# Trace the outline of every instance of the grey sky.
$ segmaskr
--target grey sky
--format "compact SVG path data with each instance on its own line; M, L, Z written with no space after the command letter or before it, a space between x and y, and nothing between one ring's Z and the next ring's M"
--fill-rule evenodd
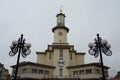
M89 55L88 52L88 43L92 41L96 36L97 33L99 33L101 37L108 40L108 41L112 46L111 51L112 49L113 55L109 57L104 55L103 54L104 64L111 67L109 71L110 72L110 76L114 76L117 72L118 71L120 71L120 63L117 61L120 61L119 56L120 56L119 52L120 48L119 46L120 36L120 0L0 0L0 37L1 35L0 42L0 62L4 64L6 68L7 68L11 71L10 65L16 64L17 56L11 57L8 54L10 50L9 46L13 40L17 40L23 32L26 42L30 42L32 45L32 49L31 47L32 53L26 58L22 58L22 56L20 61L29 61L36 62L36 53L34 52L40 51L44 51L47 47L48 44L52 44L53 40L53 36L52 29L56 24L56 14L59 12L61 4L63 6L63 12L65 13L66 17L66 26L71 30L68 34L68 40L69 44L74 44L75 48L78 52L86 52L85 59L85 63L98 62L100 58L95 58Z

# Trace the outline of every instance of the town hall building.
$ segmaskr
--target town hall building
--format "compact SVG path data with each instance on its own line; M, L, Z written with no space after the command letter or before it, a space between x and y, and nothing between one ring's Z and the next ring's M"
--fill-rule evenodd
M81 79L88 80L98 80L102 77L101 66L99 62L94 63L90 63L86 64L85 61L84 57L86 53L84 52L77 52L77 50L75 50L74 45L70 45L67 40L67 35L69 31L69 28L65 26L65 17L66 17L64 13L63 13L61 9L60 12L56 15L57 19L57 25L51 29L54 34L54 40L52 44L48 45L48 48L43 52L36 52L37 58L37 62L20 62L19 65L18 74L18 78L22 80L31 80L52 79L52 80L57 79L65 79L69 80L70 79L77 80ZM109 67L108 66L104 66L105 76L107 78L109 77L108 72ZM16 65L12 65L12 75L14 78L15 70Z

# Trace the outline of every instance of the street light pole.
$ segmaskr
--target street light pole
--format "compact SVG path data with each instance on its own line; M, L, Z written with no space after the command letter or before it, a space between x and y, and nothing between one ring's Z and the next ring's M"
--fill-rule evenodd
M31 44L29 43L25 43L25 39L23 39L23 34L21 34L21 36L18 40L18 41L15 40L13 41L11 47L10 45L11 51L9 52L9 56L13 56L18 52L17 62L16 67L14 80L17 80L18 66L19 66L20 54L21 54L23 58L24 56L24 58L31 53L30 46L31 48Z
M101 50L99 50L100 51L100 61L101 61L101 67L103 67L101 68L102 69L102 77L103 77L103 80L105 80L105 75L104 75L104 65L103 65L103 58L102 58L102 53ZM100 48L99 48L100 49Z
M102 51L105 55L110 56L112 55L112 51L110 49L111 45L106 42L108 41L103 39L103 41L101 37L99 37L99 34L97 34L97 38L95 38L95 42L92 42L88 44L89 49L90 48L88 52L90 52L88 53L96 58L99 56L100 53L101 68L102 72L102 80L105 80L104 67L103 62L102 53Z
M101 67L102 72L102 76L103 80L105 80L104 69L103 61L101 48L102 47L101 44L99 34L97 34L98 43L98 47L100 54L100 61L101 65L102 69Z
M19 48L17 61L15 74L15 79L13 80L17 80L18 67L19 66L20 54L21 48Z

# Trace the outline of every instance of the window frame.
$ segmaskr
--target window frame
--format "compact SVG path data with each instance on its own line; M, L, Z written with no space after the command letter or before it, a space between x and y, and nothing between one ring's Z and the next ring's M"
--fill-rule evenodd
M86 69L86 74L92 74L92 69Z
M63 49L60 49L59 52L59 57L62 58L63 56Z

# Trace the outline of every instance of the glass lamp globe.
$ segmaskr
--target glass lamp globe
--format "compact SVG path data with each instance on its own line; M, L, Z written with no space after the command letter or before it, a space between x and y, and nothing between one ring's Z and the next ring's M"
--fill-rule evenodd
M14 48L13 47L12 43L10 46L10 49Z
M32 52L31 51L29 48L26 52L26 55L28 55Z
M90 55L94 55L95 53L93 49L89 49L89 51L88 51Z
M110 50L108 50L105 55L110 56L112 55L112 51Z
M93 51L97 52L95 51L97 51L97 47L93 47L93 49L92 47Z
M99 53L95 53L94 56L96 59L99 55Z
M29 47L30 49L31 45L30 43L26 43L25 45L28 49Z
M107 40L103 39L101 43L104 45L107 45L108 41L107 43Z
M13 46L15 46L19 43L18 42L17 40L13 40L12 42Z
M109 49L112 47L110 46L112 45L108 44L105 46Z
M89 48L93 48L94 44L93 42L90 42L88 45Z

